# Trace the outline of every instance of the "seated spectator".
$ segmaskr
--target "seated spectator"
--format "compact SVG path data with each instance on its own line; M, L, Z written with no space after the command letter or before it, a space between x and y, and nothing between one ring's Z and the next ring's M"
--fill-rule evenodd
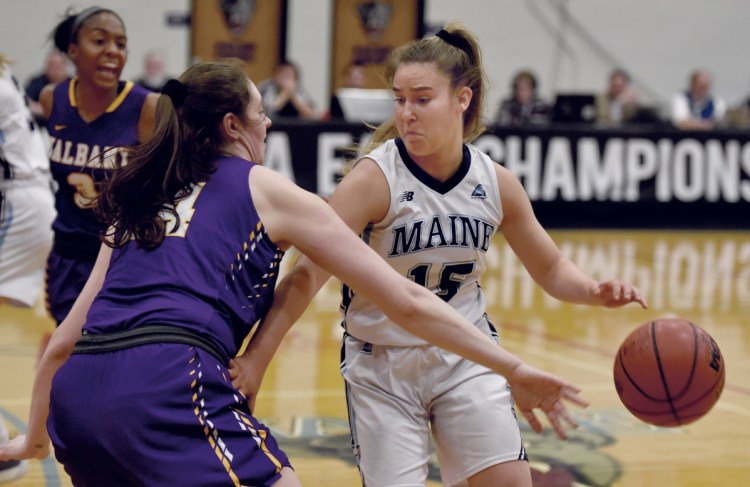
M499 126L515 126L545 124L549 122L551 111L551 106L540 98L537 93L537 83L536 78L532 72L523 69L515 75L512 82L512 95L502 101L493 123Z
M630 122L637 116L640 108L640 104L638 95L631 85L628 73L622 69L616 68L610 73L607 88L605 92L597 96L596 101L596 122L603 124L617 124Z
M153 92L159 92L166 82L171 76L166 73L166 61L162 52L158 50L151 50L145 55L144 60L143 71L141 75L135 82Z
M344 83L339 87L352 88L366 88L367 84L367 78L364 66L358 62L354 62L346 65L344 72ZM337 96L334 91L331 97L330 101L328 118L336 119L340 119L344 118L342 107Z
M750 126L750 97L748 97L743 99L733 106L728 108L725 117L726 126L733 128L747 130Z
M277 66L273 78L261 82L257 87L263 99L265 114L271 118L286 117L296 117L308 119L317 118L312 99L300 83L300 75L297 66L289 61L284 61Z
M43 88L49 84L55 84L67 79L70 75L70 70L67 58L63 53L56 49L52 49L47 55L43 72L39 73L28 80L25 86L25 91L29 99L29 107L32 113L38 120L44 118L43 111L39 102L39 97Z
M704 130L714 128L723 121L726 111L726 103L722 98L715 96L711 93L712 78L706 70L695 70L690 77L690 85L688 90L674 95L671 106L671 119L674 125L682 129Z

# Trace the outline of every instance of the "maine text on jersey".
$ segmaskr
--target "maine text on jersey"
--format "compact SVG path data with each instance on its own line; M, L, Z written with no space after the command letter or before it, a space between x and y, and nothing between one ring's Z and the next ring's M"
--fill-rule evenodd
M50 136L50 144L49 157L51 162L66 165L82 167L86 166L104 169L112 169L126 165L127 161L127 153L124 149L107 146L102 147L97 144L89 144L81 142L74 142Z
M496 229L495 225L478 218L464 215L434 215L429 221L421 220L410 222L405 225L396 226L392 229L393 237L393 243L388 257L393 257L429 249L451 247L473 248L481 251L486 252L490 244L491 239Z

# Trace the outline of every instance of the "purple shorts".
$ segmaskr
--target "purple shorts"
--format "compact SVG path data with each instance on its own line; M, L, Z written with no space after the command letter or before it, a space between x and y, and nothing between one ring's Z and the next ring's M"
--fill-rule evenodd
M291 465L266 427L252 417L243 396L232 386L226 367L209 353L190 345L157 343L97 354L73 354L53 378L48 425L57 460L62 464L76 486L237 486L241 485L270 486L279 479L282 467Z
M48 257L46 272L46 297L48 313L56 320L58 325L62 322L69 312L88 279L94 266L97 254L93 254L93 259L85 259L65 257L53 250Z

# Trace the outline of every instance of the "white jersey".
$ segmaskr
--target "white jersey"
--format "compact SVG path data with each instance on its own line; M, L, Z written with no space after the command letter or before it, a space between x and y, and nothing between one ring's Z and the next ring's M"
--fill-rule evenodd
M22 88L13 76L7 65L0 65L0 165L2 170L0 174L0 184L12 180L22 181L32 179L43 180L45 185L49 185L49 162L46 151L45 141L26 104L26 98Z
M16 305L31 306L38 298L42 287L45 264L53 239L51 224L56 215L45 141L26 104L25 94L11 73L7 65L0 64L0 297Z
M364 241L401 274L436 293L471 322L476 323L484 316L486 308L485 297L479 285L479 279L486 269L486 252L503 216L494 161L471 144L464 145L463 160L456 174L444 182L437 181L420 168L409 156L401 139L394 139L386 142L366 156L374 160L383 172L390 188L390 207L383 221L368 226L361 235ZM345 330L360 340L378 345L414 346L427 344L394 323L375 305L345 286L343 302Z

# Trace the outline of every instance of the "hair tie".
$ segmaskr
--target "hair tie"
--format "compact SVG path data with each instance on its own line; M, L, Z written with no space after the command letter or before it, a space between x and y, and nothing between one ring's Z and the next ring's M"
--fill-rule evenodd
M175 108L179 108L184 102L188 95L188 91L185 85L178 80L174 79L169 79L161 89L161 93L167 95L171 100Z
M452 33L442 29L434 35L442 40L452 46L466 53L469 58L473 62L474 58L472 54L471 46L465 38Z
M70 37L69 43L75 43L77 34L84 22L89 18L99 13L103 12L107 12L110 10L100 7L96 6L92 6L85 9L81 12L77 14L71 24Z

